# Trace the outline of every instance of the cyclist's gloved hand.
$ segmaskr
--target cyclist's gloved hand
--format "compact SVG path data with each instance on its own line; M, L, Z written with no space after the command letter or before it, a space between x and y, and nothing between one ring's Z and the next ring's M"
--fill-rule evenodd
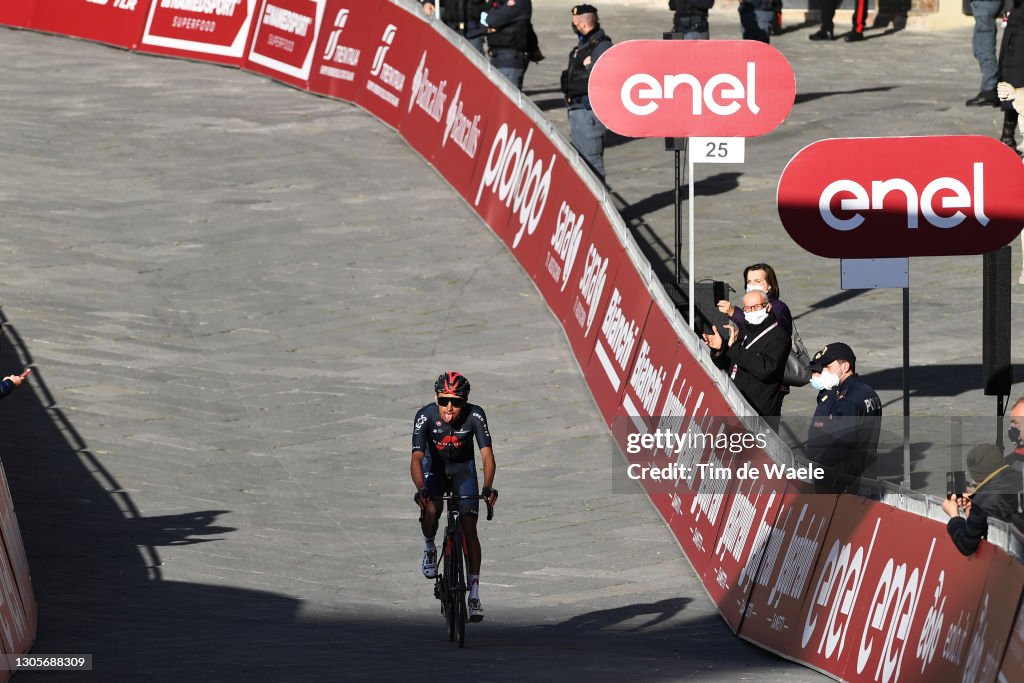
M481 495L488 499L492 506L495 504L498 497L498 490L491 487L484 487L481 491Z
M414 497L414 501L422 508L425 508L426 504L430 497L429 491L426 486L418 490Z

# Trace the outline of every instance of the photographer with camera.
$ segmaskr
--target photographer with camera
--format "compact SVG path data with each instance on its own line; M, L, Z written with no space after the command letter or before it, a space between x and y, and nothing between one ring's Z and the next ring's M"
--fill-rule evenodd
M967 466L972 479L980 483L963 491L949 490L962 487L955 483L947 488L947 497L941 506L950 518L946 529L960 553L968 557L976 551L982 539L987 537L989 517L1011 523L1024 532L1024 439L1020 433L1024 426L1024 397L1015 403L1011 411L1008 436L1014 451L1002 459L997 446L981 446L971 450L968 456ZM947 481L957 478L947 475ZM962 509L964 516L959 516Z

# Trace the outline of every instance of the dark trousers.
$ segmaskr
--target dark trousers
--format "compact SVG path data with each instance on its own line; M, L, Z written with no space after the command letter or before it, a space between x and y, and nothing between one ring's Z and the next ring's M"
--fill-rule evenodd
M866 23L868 8L867 0L855 0L852 22L852 29L854 33L863 33ZM834 31L834 21L835 10L842 0L823 0L821 11L821 25L822 29L832 32Z

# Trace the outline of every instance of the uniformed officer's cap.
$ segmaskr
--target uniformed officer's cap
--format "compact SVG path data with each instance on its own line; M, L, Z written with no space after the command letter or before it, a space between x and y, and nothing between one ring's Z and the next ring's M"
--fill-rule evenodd
M589 4L580 4L575 6L570 10L573 16L585 14L597 14L598 10L593 6Z
M826 346L816 353L809 365L811 372L820 372L823 367L837 360L844 360L850 362L851 370L855 370L856 357L851 348L846 344L839 342L834 342Z

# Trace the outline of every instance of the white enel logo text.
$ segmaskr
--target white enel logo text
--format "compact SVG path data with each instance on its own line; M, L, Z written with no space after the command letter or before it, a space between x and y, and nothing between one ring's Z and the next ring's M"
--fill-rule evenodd
M715 74L703 85L692 73L666 74L661 81L646 73L635 74L626 79L620 90L620 99L627 111L638 116L648 116L659 109L658 100L673 100L677 86L684 85L690 88L691 110L694 116L701 115L703 105L713 114L721 116L732 115L741 109L740 101L744 101L750 112L756 115L761 111L755 100L755 83L756 67L754 62L746 62L746 85L734 74L725 73Z
M825 187L819 199L818 207L821 217L829 227L839 231L850 231L859 227L866 221L861 211L882 210L885 197L892 192L902 193L906 201L906 228L918 229L919 216L923 216L926 222L934 227L946 229L960 225L967 217L963 211L957 210L947 216L939 215L935 209L936 195L949 192L938 199L939 208L944 210L973 208L974 217L981 226L986 226L989 221L984 208L984 163L973 163L973 193L959 180L949 177L936 178L927 184L919 196L916 188L908 181L902 178L895 178L879 181L872 181L870 197L866 188L858 182L847 179L836 180ZM839 200L839 211L855 213L847 218L836 216L832 209L833 200L842 193L853 195Z

